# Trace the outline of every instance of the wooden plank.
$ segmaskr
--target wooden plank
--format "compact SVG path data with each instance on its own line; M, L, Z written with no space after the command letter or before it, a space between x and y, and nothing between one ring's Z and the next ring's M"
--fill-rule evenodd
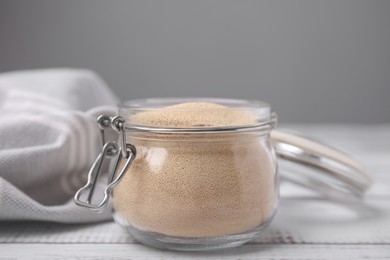
M173 259L257 259L329 259L390 259L390 245L288 245L278 244L256 245L245 245L237 248L220 251L196 253L192 253L165 251L158 250L135 244L72 244L4 244L0 246L0 260L18 259L22 260L47 259L53 260L62 259L78 259L82 260L101 259Z
M43 222L10 222L8 223L0 223L0 243L68 243L98 243L102 244L121 243L127 244L134 243L134 241L130 235L121 227L117 223L111 222L82 225L71 225Z
M270 243L275 244L279 243L292 244L300 243L321 244L327 243L338 244L350 243L355 244L390 244L390 204L387 199L370 199L363 205L347 206L320 199L301 197L281 200L279 210L271 225L254 243L265 244ZM101 243L135 243L126 231L114 223L105 223L85 225L68 225L49 223L41 223L12 222L8 223L0 223L0 243Z
M309 198L305 199L286 199L281 201L280 209L270 227L254 242L267 243L316 243L321 244L328 243L332 244L336 243L373 244L390 243L390 204L387 199L381 200L369 200L364 204L350 205L350 206L334 203L324 200L317 200Z

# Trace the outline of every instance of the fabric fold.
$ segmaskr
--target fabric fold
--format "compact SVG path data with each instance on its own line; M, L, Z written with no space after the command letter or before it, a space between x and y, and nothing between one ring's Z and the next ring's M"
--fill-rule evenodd
M66 69L48 69L43 70L12 72L0 74L0 112L1 116L0 133L0 220L37 220L70 223L98 221L112 218L110 209L101 214L96 214L76 206L73 201L73 196L76 190L85 184L88 171L100 150L101 146L100 132L96 124L96 117L100 114L114 115L118 100L108 87L98 75L88 70ZM98 186L97 193L104 187Z

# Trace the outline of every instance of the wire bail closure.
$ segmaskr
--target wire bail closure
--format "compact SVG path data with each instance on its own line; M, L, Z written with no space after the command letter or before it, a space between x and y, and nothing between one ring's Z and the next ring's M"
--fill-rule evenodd
M136 156L136 149L134 145L126 143L126 138L124 128L124 124L125 120L121 116L110 117L106 115L102 115L97 118L97 124L101 131L102 146L102 150L93 164L88 174L88 179L87 184L77 191L74 197L74 200L77 205L86 208L97 211L103 211L109 200L113 189L117 186L124 176L132 162ZM112 169L109 173L107 185L104 190L104 196L101 202L97 204L92 204L92 199L99 175L100 175L104 159L112 159L112 157L116 159ZM105 129L110 127L120 134L120 145L114 141L105 141ZM122 168L118 174L116 174L119 166L123 160L126 160ZM81 200L82 194L86 194L86 201Z

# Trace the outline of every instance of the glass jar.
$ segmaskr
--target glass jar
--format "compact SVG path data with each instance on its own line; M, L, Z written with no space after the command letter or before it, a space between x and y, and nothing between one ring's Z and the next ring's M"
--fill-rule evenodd
M291 161L320 166L316 158L323 163L324 147L317 143L320 150L311 151L313 141L286 133L274 132L274 142L270 137L270 133L276 124L276 117L268 104L258 101L253 101L222 99L150 99L125 102L119 106L119 117L100 116L97 123L102 130L104 148L90 171L87 185L80 189L75 196L75 204L96 210L101 210L112 196L115 221L127 229L138 242L154 247L178 250L205 250L237 246L256 238L272 220L278 205L279 183L275 146L280 157ZM101 203L93 204L92 198L104 158L116 157ZM354 181L349 182L342 178L344 185L340 192L347 190L357 197L363 193L368 183L363 170L357 164L347 168L361 177L359 184L364 183L357 189ZM105 140L103 131L107 128L112 128L120 134L119 142ZM336 163L341 153L331 149L327 158L337 157L331 164L333 172L339 172ZM311 175L290 181L306 185L311 181ZM332 195L340 184L326 180ZM305 151L305 145L310 151L309 159L305 157ZM343 170L345 174L345 161L341 160ZM322 170L327 169L327 165L323 165Z

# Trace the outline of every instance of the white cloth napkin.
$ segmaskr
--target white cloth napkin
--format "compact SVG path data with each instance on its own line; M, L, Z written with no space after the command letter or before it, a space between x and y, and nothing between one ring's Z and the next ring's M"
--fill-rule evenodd
M111 218L111 211L107 209L104 213L98 214L76 206L73 201L73 196L76 190L85 184L89 168L95 159L101 147L99 132L96 123L96 116L100 114L113 114L118 100L102 80L95 73L86 70L66 69L48 69L44 70L13 72L0 74L0 220L32 220L51 221L69 223L99 221Z

